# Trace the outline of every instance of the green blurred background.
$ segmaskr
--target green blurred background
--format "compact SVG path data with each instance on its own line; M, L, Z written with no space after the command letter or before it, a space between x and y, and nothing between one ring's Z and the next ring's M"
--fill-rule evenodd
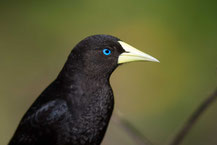
M57 75L74 45L87 36L95 34L110 34L118 37L137 48L159 59L162 63L146 63L142 62L126 64L118 68L113 74L111 80L116 100L115 111L119 110L139 131L156 145L165 145L171 140L189 116L195 109L217 86L217 1L213 0L163 0L125 0L121 1L115 0L106 1L100 0L84 1L86 0L56 1L32 1L0 1L0 115L0 145L6 145L14 132L22 116L35 99L43 90ZM217 144L217 101L203 115L183 143L183 145L212 145ZM131 145L135 144L131 138L118 126L111 122L108 131L104 140L103 145Z

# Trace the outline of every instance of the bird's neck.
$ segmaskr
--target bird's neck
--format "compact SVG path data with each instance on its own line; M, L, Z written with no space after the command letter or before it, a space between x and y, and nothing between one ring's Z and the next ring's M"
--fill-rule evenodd
M75 60L70 62L70 63L67 61L57 78L63 81L65 82L63 83L75 83L75 80L79 79L80 80L84 79L94 82L100 83L101 82L103 83L108 82L109 84L109 79L111 75L115 68L109 72L109 71L102 69L95 67L90 67L80 60L73 59ZM71 57L73 56L69 56L69 58Z
M79 104L84 106L86 105L82 103L89 103L89 101L95 101L93 100L102 101L110 101L111 98L107 97L109 95L107 94L112 94L112 90L109 81L110 75L106 75L91 73L92 72L89 73L83 70L76 69L70 68L66 68L64 67L60 74L58 76L56 81L60 82L61 87L64 91L67 97L68 96L73 101L80 101Z
M108 104L113 107L113 93L109 82L110 74L99 73L95 73L98 71L96 69L93 73L93 71L88 71L87 67L82 66L84 65L79 60L78 62L74 61L74 63L70 65L68 64L64 66L58 77L56 81L60 82L61 89L63 90L64 96L69 100L67 101L72 103L71 104L75 110L79 110L79 108L88 108L90 104L92 105L91 110L95 105L96 109L98 106L103 105L107 106ZM107 109L109 108L105 107L103 108ZM82 109L80 110L84 110L86 109Z

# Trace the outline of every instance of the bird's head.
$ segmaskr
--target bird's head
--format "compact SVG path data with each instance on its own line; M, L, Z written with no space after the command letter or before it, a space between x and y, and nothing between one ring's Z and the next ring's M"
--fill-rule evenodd
M126 43L115 37L108 35L94 35L86 38L77 44L73 50L72 51L69 57L67 62L71 62L72 66L77 66L74 68L81 68L80 72L81 71L85 71L88 74L96 75L109 76L118 65L125 63L136 61L148 61L159 62L157 59L141 51L140 51Z

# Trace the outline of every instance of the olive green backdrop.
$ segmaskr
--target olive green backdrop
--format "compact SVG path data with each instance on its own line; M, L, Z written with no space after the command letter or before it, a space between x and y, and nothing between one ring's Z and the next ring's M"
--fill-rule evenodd
M74 45L88 35L99 34L110 34L116 36L137 48L159 59L162 63L140 62L127 64L120 67L114 72L111 78L111 82L115 96L115 109L120 111L124 117L128 119L134 126L156 145L166 145L180 128L188 117L193 111L217 86L217 1L211 0L204 1L200 0L128 0L119 1L115 0L105 1L101 0L41 1L1 1L0 4L0 145L6 145L24 113L35 99L43 90L57 75ZM182 145L212 145L217 144L217 101L208 109L184 141ZM134 145L133 140L118 126L111 122L103 144L104 145Z

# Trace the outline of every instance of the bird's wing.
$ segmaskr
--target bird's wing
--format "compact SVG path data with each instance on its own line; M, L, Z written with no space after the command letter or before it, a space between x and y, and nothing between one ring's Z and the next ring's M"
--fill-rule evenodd
M55 127L55 125L57 126L62 123L60 122L67 116L66 113L68 113L68 108L66 102L62 100L53 100L43 105L39 108L38 109L34 109L34 107L31 107L31 110L28 111L21 121L9 145L29 145L29 144L33 145L37 145L36 141L40 139L44 136L45 138L45 136L49 138L49 133L53 133L51 128Z
M39 125L43 126L44 125L48 125L53 123L61 119L61 118L67 111L68 110L66 102L62 100L53 100L43 105L39 108L34 111L30 111L34 113L25 115L20 124L22 125L26 123L32 123L32 125Z

